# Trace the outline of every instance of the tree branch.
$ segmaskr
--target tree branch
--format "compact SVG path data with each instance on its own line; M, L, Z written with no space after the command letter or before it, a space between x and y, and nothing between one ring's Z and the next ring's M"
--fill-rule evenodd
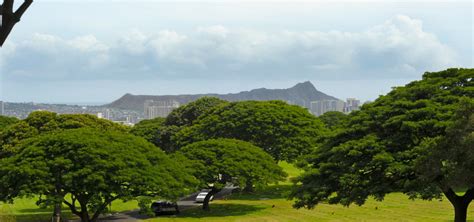
M3 10L3 11L5 14L9 12L12 12L13 10L14 0L4 0L4 2L2 6Z
M1 12L2 18L2 24L0 27L0 48L4 43L11 32L16 23L19 22L22 16L28 8L33 2L33 0L25 0L25 1L19 8L16 12L13 12L13 10L14 0L4 0L4 2L1 8L2 8Z
M451 203L454 203L458 201L460 197L460 196L457 195L452 189L453 188L447 187L443 188L442 189L442 190L445 195Z
M470 202L471 201L474 199L474 188L469 188L471 189L467 190L463 197L465 198L465 200Z
M14 14L15 19L15 23L20 21L20 20L22 16L33 2L33 0L25 0L25 1L18 9Z
M118 195L116 196L109 199L108 197L104 202L96 211L91 219L91 221L95 221L100 215L100 214L107 206L108 205L113 201L119 198L120 196L121 195Z
M71 210L71 212L78 216L81 216L81 212L77 211L76 207L75 206L75 201L74 199L72 204L65 200L63 200L63 204L64 202Z

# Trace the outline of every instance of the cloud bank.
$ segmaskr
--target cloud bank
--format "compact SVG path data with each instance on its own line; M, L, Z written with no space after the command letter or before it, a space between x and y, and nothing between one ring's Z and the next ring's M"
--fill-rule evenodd
M0 63L3 79L7 81L126 80L166 79L230 79L234 78L257 79L271 78L283 80L288 79L318 79L325 80L414 78L426 71L443 69L447 67L457 66L457 53L444 44L433 34L424 31L422 21L403 15L399 15L377 26L358 32L331 31L327 32L312 31L300 32L289 31L267 32L257 30L229 28L222 26L201 27L189 33L181 33L171 30L161 30L154 33L145 33L138 31L130 31L114 42L104 42L92 35L87 35L69 39L47 34L35 34L27 40L20 42L9 41L0 52Z

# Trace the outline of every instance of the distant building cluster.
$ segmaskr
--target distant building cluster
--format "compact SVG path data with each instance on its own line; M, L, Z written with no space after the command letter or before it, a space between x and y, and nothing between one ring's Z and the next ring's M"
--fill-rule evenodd
M1 116L5 115L4 102L2 101L0 101L0 116Z
M310 103L310 105L309 109L312 114L316 116L318 116L322 115L327 112L334 111L349 113L360 109L360 100L358 100L354 98L347 98L346 102L339 100L328 100L314 101Z
M165 117L169 115L173 110L180 107L180 103L174 100L162 101L146 100L144 106L144 110L145 118L148 119L153 119L159 117Z
M348 98L346 101L344 109L345 114L346 113L351 113L349 112L360 110L361 102L361 101L354 98Z
M0 101L0 115L9 116L13 116L22 119L26 118L31 112L44 110L58 113L59 114L90 114L95 115L99 118L108 120L125 125L132 126L144 119L153 119L159 117L166 117L174 110L182 105L184 105L175 100L148 100L144 102L144 111L134 110L130 110L111 108L100 106L86 106L72 105L50 104L26 103L9 103ZM307 100L293 101L286 101L290 104L298 105L307 108L313 115L318 116L330 111L336 111L345 113L349 113L360 109L361 101L354 98L348 98L345 102L341 100L329 100L313 101L311 102Z
M100 119L105 119L118 123L129 126L132 126L139 122L142 119L137 115L133 113L127 113L123 110L106 109L101 112L97 112L97 117Z

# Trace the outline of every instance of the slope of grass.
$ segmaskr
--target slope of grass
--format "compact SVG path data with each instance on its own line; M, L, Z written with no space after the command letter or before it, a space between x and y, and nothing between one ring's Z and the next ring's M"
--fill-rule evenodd
M266 221L270 222L315 221L345 221L349 222L354 221L417 221L421 222L438 221L452 221L454 217L453 209L451 205L447 200L441 201L437 201L409 200L405 194L397 193L388 195L384 201L380 202L373 200L368 200L366 204L362 206L355 206L345 207L338 205L334 205L322 204L311 210L303 209L296 209L292 208L293 201L287 200L286 197L291 188L291 183L287 181L277 185L271 186L254 194L234 194L226 200L214 201L211 205L211 212L205 212L198 208L182 212L179 216L170 216L148 219L147 222L191 222L195 221L226 222L238 222L243 221L255 222ZM288 174L290 178L298 176L301 172L301 170L285 162L279 163ZM468 213L470 218L474 218L474 203L470 208Z
M291 207L292 202L282 198L272 199L266 199L244 200L240 198L212 202L210 212L204 212L199 209L195 209L187 211L176 217L162 217L146 220L149 222L169 222L208 221L215 222L220 221L224 222L241 221L257 222L264 221L340 221L400 221L434 221L453 221L453 211L449 202L445 201L431 201L433 202L418 200L414 201L410 200L403 194L392 194L387 196L386 200L382 202L370 200L362 207L356 206L352 206L348 208L337 205L330 205L324 204L318 206L312 210L302 209L298 210ZM470 207L469 213L471 219L474 215L474 207Z

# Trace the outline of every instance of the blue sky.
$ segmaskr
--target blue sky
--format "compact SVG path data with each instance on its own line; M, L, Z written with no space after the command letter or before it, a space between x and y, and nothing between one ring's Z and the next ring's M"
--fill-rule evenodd
M0 50L0 99L19 102L43 102L92 103L109 102L126 93L144 94L230 93L262 87L271 88L287 88L299 82L310 80L319 90L339 98L355 97L365 100L373 100L379 95L388 92L392 86L398 86L420 78L425 71L434 71L452 67L473 67L473 5L471 1L361 1L357 0L339 1L283 1L279 0L239 1L224 0L218 1L151 1L124 0L120 1L78 0L37 0L17 26L7 43Z

